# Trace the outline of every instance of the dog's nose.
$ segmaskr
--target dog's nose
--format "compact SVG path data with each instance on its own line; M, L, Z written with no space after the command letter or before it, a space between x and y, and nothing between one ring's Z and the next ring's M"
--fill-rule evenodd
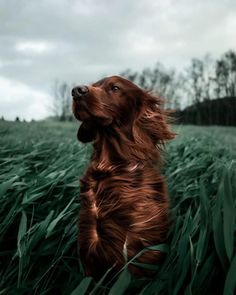
M89 92L89 90L87 86L77 86L72 89L72 94L73 98L81 97Z

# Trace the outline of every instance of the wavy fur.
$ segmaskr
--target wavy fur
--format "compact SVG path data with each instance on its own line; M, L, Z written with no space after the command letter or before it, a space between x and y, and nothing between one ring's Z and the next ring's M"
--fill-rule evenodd
M86 274L99 277L109 268L113 266L115 271L119 270L124 264L126 259L130 259L145 247L163 243L166 239L169 222L169 203L164 178L160 174L158 167L161 157L161 147L165 141L174 138L174 133L171 132L167 123L167 115L162 106L163 102L152 94L141 89L126 79L117 76L113 76L99 81L88 87L89 91L85 96L74 100L73 109L76 118L82 121L77 138L83 142L93 141L94 150L92 155L91 162L84 176L81 180L81 205L79 221L79 245L80 257L85 267ZM162 255L159 251L148 251L138 258L139 262L154 264L160 262ZM152 275L152 271L145 270L130 264L129 269L135 276Z

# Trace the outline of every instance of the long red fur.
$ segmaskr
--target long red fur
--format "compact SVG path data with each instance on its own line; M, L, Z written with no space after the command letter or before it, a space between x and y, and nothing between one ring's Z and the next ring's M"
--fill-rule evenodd
M167 114L162 106L162 101L157 97L141 89L130 81L117 76L112 76L99 81L88 87L88 93L83 97L73 101L73 111L76 118L82 122L78 134L78 139L83 142L92 141L94 148L90 164L84 176L81 180L81 189L80 193L81 205L79 220L79 235L78 239L80 258L85 268L86 274L98 278L110 267L117 271L130 259L146 247L162 243L166 241L169 224L169 202L164 178L160 173L161 147L165 141L174 138L174 134L170 130L167 121ZM137 262L156 264L161 261L162 253L158 251L147 251L138 258ZM129 270L136 276L149 276L154 272L129 264ZM117 85L118 89L113 87Z

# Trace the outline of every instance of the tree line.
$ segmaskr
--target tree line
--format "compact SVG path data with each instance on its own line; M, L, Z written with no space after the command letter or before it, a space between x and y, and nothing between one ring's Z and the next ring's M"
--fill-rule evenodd
M222 124L222 117L224 122L228 122L227 113L233 113L229 110L235 109L236 99L236 52L229 50L223 54L220 58L216 59L212 58L209 54L201 58L193 58L188 66L180 71L173 69L166 68L163 64L157 63L152 67L147 67L140 71L134 71L131 69L127 69L120 74L138 85L142 88L151 91L155 94L165 99L167 108L176 110L177 115L182 123L207 124ZM60 120L72 120L71 109L71 90L72 86L65 82L56 81L54 87L54 101L53 110L54 116ZM230 125L236 125L236 115L234 119L230 120ZM202 113L204 109L204 118L209 117L209 120L203 119ZM215 118L221 118L220 121Z

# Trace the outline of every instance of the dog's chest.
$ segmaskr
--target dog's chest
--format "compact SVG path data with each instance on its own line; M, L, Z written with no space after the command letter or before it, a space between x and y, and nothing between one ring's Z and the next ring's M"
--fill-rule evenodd
M137 190L142 184L143 174L142 168L137 165L139 164L132 164L121 167L116 167L108 170L104 170L91 167L87 170L86 174L81 181L81 194L88 197L90 200L93 195L94 201L102 201L116 198L116 199L128 191Z

